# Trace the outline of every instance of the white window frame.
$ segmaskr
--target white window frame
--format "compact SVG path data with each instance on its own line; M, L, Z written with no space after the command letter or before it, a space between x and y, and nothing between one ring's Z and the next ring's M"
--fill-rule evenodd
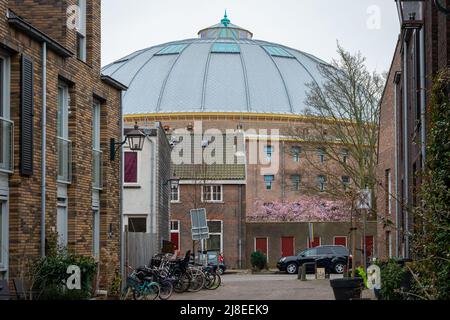
M265 190L270 191L274 190L273 189L273 186L275 182L275 175L265 175L263 176L264 180L264 184ZM270 177L268 176L273 177L273 180L270 181L270 188L268 188L268 180L267 182L266 177Z
M86 0L78 0L78 10L79 10L78 14L79 14L77 35L78 41L80 41L78 49L77 47L78 52L77 56L81 61L86 62L87 58L87 46L86 31L87 9L87 5Z
M131 151L128 147L126 147L123 152L123 165L125 169L125 153L135 153L137 154L136 173L137 178L137 182L133 183L125 182L125 173L123 176L123 183L125 188L128 187L132 188L133 187L140 187L139 170L140 169L141 157L142 152Z
M144 233L149 233L150 231L149 224L151 217L150 217L146 215L126 215L126 223L125 227L129 230L129 219L145 219L146 221L146 232Z
M264 148L264 152L266 159L267 162L272 162L274 151L274 146L270 145L266 145ZM270 152L267 151L271 150L270 151Z
M93 257L98 260L100 257L100 246L101 232L100 234L101 228L101 219L100 210L101 209L97 208L93 210Z
M68 244L68 211L67 198L66 198L62 201L61 202L58 198L57 211L57 218L56 222L58 237L58 245L61 247L67 248ZM64 214L62 218L64 219L62 222L58 219L62 217L59 214L59 209L64 209ZM60 227L62 225L63 229L61 231Z
M172 192L174 188L174 184L172 183L171 182L170 189L170 202L173 203L181 203L180 192L180 184L177 185L177 200L172 200L172 198L173 192Z
M391 171L389 168L387 171L387 175L388 185L385 187L387 187L388 195L388 213L389 217L392 217L392 209L393 207L392 202L393 196L392 191L393 193L392 182L392 176Z
M220 233L214 232L210 232L210 235L215 235L215 236L219 235L220 237L220 254L223 254L224 232L223 233L224 225L223 220L219 220L213 219L215 220L207 220L207 223L212 222L220 222L221 224L221 231ZM206 249L210 250L209 248Z
M9 214L8 201L4 199L0 199L0 214L2 233L1 231L0 254L0 279L4 278L7 279L8 277L9 252Z
M348 236L334 236L333 239L333 245L336 245L336 239L339 238L345 238L346 240L346 246L344 247L348 248Z
M92 143L93 153L95 152L99 153L100 157L101 157L99 169L100 179L100 187L94 187L94 189L99 190L103 190L103 168L102 157L103 153L101 149L101 105L98 101L94 101L92 109ZM94 161L91 169L94 170Z
M202 185L201 200L201 202L208 203L222 203L224 202L223 193L223 185ZM213 187L220 187L220 200L213 200ZM208 200L204 199L204 188L206 187L210 188L211 200Z
M0 48L0 59L3 63L1 65L2 69L0 74L4 77L1 82L3 86L1 89L0 87L2 100L0 106L2 108L0 111L0 118L5 121L10 122L12 126L12 135L10 143L14 144L14 124L10 118L10 72L10 57L2 52ZM14 165L14 153L11 147L5 148L9 146L5 145L4 146L3 154L10 153L10 162ZM0 169L0 172L13 173L14 169L8 170Z

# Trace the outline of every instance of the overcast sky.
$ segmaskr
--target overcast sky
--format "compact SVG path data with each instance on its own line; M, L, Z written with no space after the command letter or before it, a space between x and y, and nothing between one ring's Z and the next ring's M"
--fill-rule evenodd
M330 61L336 54L336 41L352 52L359 50L367 57L368 68L381 72L389 69L399 31L399 25L394 0L102 0L102 65L105 65L137 50L171 41L197 37L197 32L201 29L220 22L226 8L231 22L249 30L254 33L254 38L282 44L310 53L326 61Z

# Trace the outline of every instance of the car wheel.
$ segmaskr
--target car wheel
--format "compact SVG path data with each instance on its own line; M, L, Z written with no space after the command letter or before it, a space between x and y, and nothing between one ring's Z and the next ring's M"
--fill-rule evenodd
M334 271L338 274L343 274L345 270L345 266L344 263L339 262L334 265Z
M297 274L298 272L298 267L297 263L293 262L287 265L286 270L288 274Z

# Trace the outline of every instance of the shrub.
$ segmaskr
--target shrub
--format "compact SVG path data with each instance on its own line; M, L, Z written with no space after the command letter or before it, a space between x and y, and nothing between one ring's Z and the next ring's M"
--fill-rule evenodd
M261 270L266 268L267 266L267 259L266 255L259 251L255 251L257 252L252 253L251 258L251 263L252 267L258 270Z
M406 271L398 262L394 260L390 260L390 261L380 266L381 272L381 293L383 300L399 300L403 299L403 297L399 290L406 275Z
M33 290L39 293L38 300L79 300L88 299L92 296L93 282L96 274L97 264L93 258L80 256L71 254L64 250L60 250L55 253L39 260L34 265L33 270L35 281ZM67 290L66 281L70 275L67 272L67 268L72 265L77 266L81 269L81 290Z

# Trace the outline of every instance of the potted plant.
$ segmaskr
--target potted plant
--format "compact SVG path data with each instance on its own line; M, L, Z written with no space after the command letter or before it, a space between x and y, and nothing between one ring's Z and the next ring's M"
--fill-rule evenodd
M356 277L354 278L349 278L335 279L330 281L336 300L357 300L361 299L362 291L364 282L363 278Z

